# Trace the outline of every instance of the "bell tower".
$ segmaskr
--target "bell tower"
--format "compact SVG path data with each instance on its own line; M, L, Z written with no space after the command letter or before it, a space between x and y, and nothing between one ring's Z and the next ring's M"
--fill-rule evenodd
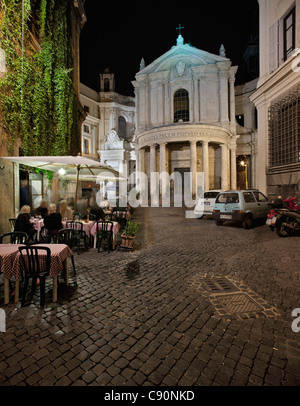
M110 72L109 68L106 68L104 72L105 73L100 74L100 92L114 92L115 90L115 81L114 74Z

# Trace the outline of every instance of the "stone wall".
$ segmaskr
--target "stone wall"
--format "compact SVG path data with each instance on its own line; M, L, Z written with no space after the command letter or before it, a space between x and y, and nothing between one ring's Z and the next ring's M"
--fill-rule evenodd
M0 194L1 198L0 211L0 234L11 231L10 227L9 218L15 218L15 205L14 182L14 164L10 162L6 161L0 159Z

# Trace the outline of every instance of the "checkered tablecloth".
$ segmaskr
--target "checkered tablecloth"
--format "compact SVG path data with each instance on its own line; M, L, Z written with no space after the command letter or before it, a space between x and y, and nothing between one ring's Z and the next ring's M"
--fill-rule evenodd
M0 268L2 273L9 279L14 275L13 267L16 256L20 254L18 248L19 246L23 246L25 245L13 244L0 244Z
M114 235L116 235L118 232L120 228L120 226L118 222L113 222L113 230L112 230ZM96 235L97 227L97 223L95 223L91 231L91 235L94 236Z
M39 232L41 231L41 230L44 226L44 220L42 219L35 219L30 221L32 222L32 223L35 230Z
M63 263L67 258L72 256L73 254L71 250L67 245L63 244L36 244L33 246L40 247L38 246L50 248L51 252L51 257L50 274L53 278L57 277L63 268ZM13 264L13 268L10 276L6 275L9 278L13 276L13 275L17 278L19 278L22 271L22 264L19 251L15 256ZM44 250L39 256L41 260L46 259L46 253ZM26 256L26 251L25 254Z
M120 218L122 218L128 220L130 219L130 213L127 211L114 211L113 214L113 219Z
M83 230L87 235L89 238L92 229L94 225L95 222L94 221L84 222L84 221L82 222L83 226ZM79 230L81 229L79 224L76 224L76 229ZM63 227L66 228L67 223L65 222L63 222ZM73 228L72 226L71 228ZM68 226L69 228L69 225Z

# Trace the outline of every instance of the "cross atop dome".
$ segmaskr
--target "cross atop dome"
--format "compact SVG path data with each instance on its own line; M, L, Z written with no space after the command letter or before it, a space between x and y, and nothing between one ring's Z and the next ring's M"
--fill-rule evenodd
M181 26L181 25L180 23L178 28L175 29L179 31L179 35L177 39L177 46L180 45L184 45L184 39L181 34L181 30L185 28Z
M185 28L181 26L181 25L180 23L178 28L175 29L178 30L179 30L179 36L181 36L181 30Z

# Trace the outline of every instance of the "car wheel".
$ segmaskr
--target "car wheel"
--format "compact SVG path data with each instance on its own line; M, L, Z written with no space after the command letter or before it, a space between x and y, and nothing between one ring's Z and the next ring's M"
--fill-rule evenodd
M217 220L216 223L217 226L221 226L223 223L223 221L221 220Z
M242 227L247 230L252 228L253 224L253 219L252 215L249 214L248 216L247 214L242 223Z

